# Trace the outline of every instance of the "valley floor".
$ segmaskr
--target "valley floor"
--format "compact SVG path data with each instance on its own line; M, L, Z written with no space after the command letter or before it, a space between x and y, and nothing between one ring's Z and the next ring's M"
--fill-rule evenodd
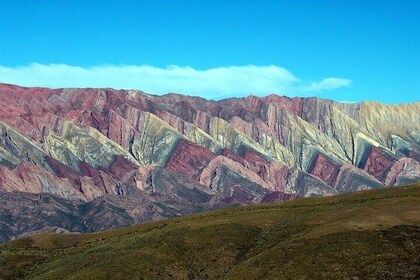
M420 184L410 186L361 192L337 196L301 199L274 204L225 209L103 232L76 235L40 234L6 243L0 246L0 279L26 278L31 279L223 279L420 279Z

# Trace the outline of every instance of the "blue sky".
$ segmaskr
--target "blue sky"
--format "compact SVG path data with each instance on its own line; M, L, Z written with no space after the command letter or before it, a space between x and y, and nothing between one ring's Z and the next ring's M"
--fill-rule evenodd
M217 99L231 96L262 95L273 93L292 96L316 96L343 101L373 100L390 103L420 101L420 1L298 1L256 1L252 0L240 1L157 1L46 1L0 0L0 81L28 86L43 86L58 87L77 86L135 88L154 93L177 92Z

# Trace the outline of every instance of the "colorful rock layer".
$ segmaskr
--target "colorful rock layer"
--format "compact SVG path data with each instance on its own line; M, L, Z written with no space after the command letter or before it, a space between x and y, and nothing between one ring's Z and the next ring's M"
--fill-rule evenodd
M96 89L63 89L29 88L0 84L0 191L19 194L2 194L9 200L17 200L8 207L33 207L25 202L37 200L41 204L47 194L38 197L27 193L48 193L55 201L51 211L55 213L61 206L63 213L94 207L96 215L105 215L107 220L94 226L74 227L46 221L22 229L9 230L3 241L31 231L52 228L74 231L85 231L103 229L233 205L251 204L309 196L323 196L355 191L401 185L420 180L420 103L389 105L371 102L352 104L314 98L291 98L274 95L261 98L253 96L215 101L175 94L158 96L132 90ZM86 219L84 211L76 220ZM13 211L10 215L17 218L20 212ZM110 206L104 208L99 200Z

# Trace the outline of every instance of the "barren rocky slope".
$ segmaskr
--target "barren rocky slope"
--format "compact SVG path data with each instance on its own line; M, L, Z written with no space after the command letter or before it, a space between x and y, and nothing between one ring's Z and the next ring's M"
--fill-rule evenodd
M354 191L400 185L420 181L420 103L389 105L371 102L352 104L314 98L290 98L273 95L261 98L253 96L215 101L175 94L156 96L133 90L93 89L63 89L29 88L0 84L0 187L3 211L0 216L3 232L2 241L30 232L41 230L88 231L115 227L233 205L252 204L308 196L325 196ZM69 213L76 213L72 223L51 222L48 214L35 223L18 221L26 210L29 222L35 214L33 208L52 214L59 213L68 218ZM89 214L105 218L92 224L85 218ZM56 202L52 205L44 202L43 197L49 197ZM83 210L90 207L96 211L91 212Z

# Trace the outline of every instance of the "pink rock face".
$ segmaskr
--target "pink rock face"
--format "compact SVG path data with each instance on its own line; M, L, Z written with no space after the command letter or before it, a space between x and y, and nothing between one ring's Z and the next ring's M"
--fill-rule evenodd
M220 177L220 173L219 171L221 167L226 167L238 176L239 176L261 186L266 189L274 189L271 183L263 180L262 178L253 172L251 172L241 164L223 156L218 156L210 162L202 172L198 182L212 189L216 188L214 185L219 183L219 181L225 179L222 177Z
M103 196L105 200L114 195L125 199L111 201L117 209L129 209L122 219L118 210L115 224L122 225L119 221L146 221L170 216L233 205L243 205L317 195L326 195L412 183L419 180L420 128L413 120L419 120L417 104L407 104L391 106L374 103L347 104L316 98L292 98L274 95L259 97L233 98L216 101L170 93L162 96L151 95L138 91L106 89L63 89L29 88L0 84L0 192L47 193L63 198L59 204L66 200L88 203L102 209L102 204L95 202ZM141 197L142 205L135 202ZM392 139L398 139L395 147ZM132 213L141 213L141 218ZM127 203L127 207L117 203Z
M284 192L288 183L293 180L289 179L293 173L293 169L292 169L285 165L278 163L272 163L270 167L270 177L271 177L273 181L273 185L275 186L275 191Z
M137 171L138 168L139 167L125 158L119 155L118 154L115 158L114 162L112 164L109 168L109 172L117 178L122 178L124 175Z
M413 159L409 158L402 158L393 165L385 180L385 184L391 186L404 184L408 184L417 182L420 175L420 163Z
M374 146L371 146L364 168L365 171L372 175L379 180L382 181L385 179L386 175L389 171L390 167L395 163L395 161L386 156L383 151Z
M13 192L25 192L38 193L45 192L62 196L72 199L80 199L84 200L87 199L81 192L73 187L71 181L65 178L59 178L46 171L39 167L25 163L12 170L2 167L0 169L0 184L2 188L2 191Z
M309 171L309 173L317 177L325 182L330 185L334 185L340 169L340 165L336 164L334 161L319 153L318 153L315 159L313 160L312 165L308 171Z
M241 165L246 166L246 160L242 157L236 154L230 149L225 148L220 152L220 156L221 155L230 159L241 164Z
M203 147L194 144L188 141L182 139L178 143L165 167L172 172L179 173L192 178L197 179L201 173L202 169L206 167L212 159L213 159L217 156L209 150Z

